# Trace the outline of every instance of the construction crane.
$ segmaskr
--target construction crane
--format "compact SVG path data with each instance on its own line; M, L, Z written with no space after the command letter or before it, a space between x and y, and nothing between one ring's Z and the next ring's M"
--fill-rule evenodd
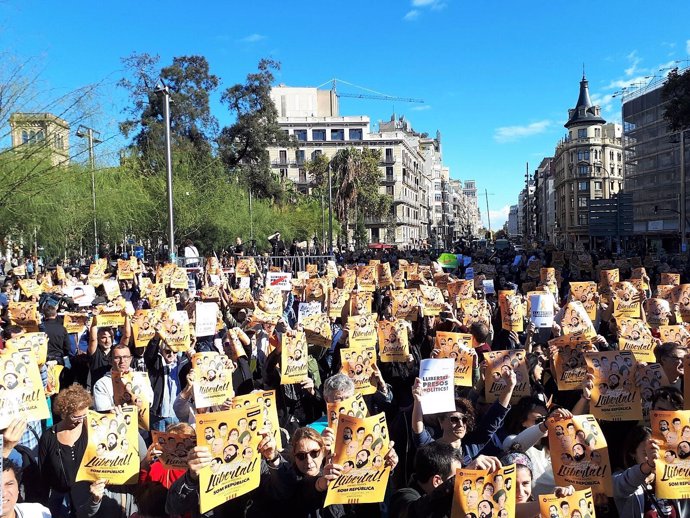
M330 83L331 85L331 90L337 98L344 97L365 99L384 100L417 103L424 103L425 101L421 99L401 97L389 95L356 85L341 79L334 78L316 87L320 88ZM337 89L337 83L339 82L371 93L366 94L346 93L339 92Z

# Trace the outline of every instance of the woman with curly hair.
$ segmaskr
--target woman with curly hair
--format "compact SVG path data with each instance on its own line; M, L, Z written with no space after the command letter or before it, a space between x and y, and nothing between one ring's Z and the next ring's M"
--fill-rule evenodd
M61 420L42 435L39 445L39 460L44 487L50 491L49 506L53 517L61 518L70 516L74 513L70 495L80 463L86 449L87 441L87 430L84 424L88 409L92 406L93 401L90 393L80 385L74 384L60 391L56 397L53 408L55 414L60 416Z

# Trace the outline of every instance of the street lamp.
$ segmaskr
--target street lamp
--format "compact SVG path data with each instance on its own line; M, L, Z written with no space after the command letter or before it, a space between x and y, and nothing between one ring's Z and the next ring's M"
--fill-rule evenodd
M170 109L170 92L169 88L161 78L159 81L154 91L163 98L163 105L165 128L166 160L167 184L168 212L168 227L169 259L171 263L176 263L176 257L174 245L174 223L173 200L173 187L171 146Z
M89 163L91 175L92 191L93 227L94 235L94 259L98 259L99 255L99 246L98 239L96 214L97 216L96 205L95 176L95 167L94 144L103 142L100 138L100 133L90 128L80 124L76 132L76 136L82 138L86 138L87 140L89 159Z

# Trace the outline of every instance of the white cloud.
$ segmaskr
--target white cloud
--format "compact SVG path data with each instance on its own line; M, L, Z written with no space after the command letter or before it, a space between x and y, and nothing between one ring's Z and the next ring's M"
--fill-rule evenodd
M508 126L496 128L494 135L494 140L498 143L504 143L513 142L524 138L543 133L551 126L552 122L549 120L542 120L523 126Z
M430 7L431 9L438 10L442 9L446 7L446 3L442 0L412 0L413 7Z
M490 210L489 212L491 223L491 227L493 231L500 229L508 219L510 210L510 205L506 205L501 208L497 210ZM482 219L484 226L488 226L488 222L486 218L486 213L482 210Z
M418 10L413 9L413 10L408 11L403 18L403 20L407 21L411 21L415 20L419 17L419 13L420 14Z
M638 70L638 66L641 60L637 54L637 50L633 50L627 57L631 64L628 68L625 69L625 76L633 76Z
M429 110L433 107L431 105L425 104L423 105L415 106L410 109L413 111L424 111Z
M253 34L247 36L241 39L240 42L245 43L255 43L263 40L266 39L266 36L257 33L253 33Z

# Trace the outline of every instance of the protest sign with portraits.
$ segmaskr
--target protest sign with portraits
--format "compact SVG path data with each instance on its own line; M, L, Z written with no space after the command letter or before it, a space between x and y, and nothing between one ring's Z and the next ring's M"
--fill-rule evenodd
M141 348L146 347L156 334L156 326L161 316L158 311L151 309L138 309L135 313L132 319L132 332L136 348Z
M175 433L170 433L153 430L151 431L152 439L152 446L162 452L158 458L161 464L164 469L187 469L188 466L187 461L188 452L192 450L196 445L196 436L191 434Z
M613 492L610 463L607 444L603 433L595 417L591 415L579 415L569 419L559 419L552 417L547 419L549 447L554 477L556 485L563 486L572 485L577 489L584 489L591 488L594 493L611 496Z
M467 299L460 302L460 311L462 318L462 322L465 327L469 327L474 323L481 323L490 326L491 324L491 317L490 308L485 300L471 299Z
M377 323L378 315L374 313L372 314L365 314L348 317L348 321L349 333L348 337L350 346L354 345L363 346L375 346L377 341Z
M419 287L424 314L426 316L438 316L441 312L445 310L445 300L441 291L438 287L425 285L421 284Z
M335 453L333 462L343 466L341 475L330 483L324 505L374 503L383 502L391 468L385 465L384 458L389 449L389 437L385 415L382 413L371 417L361 418L340 414L336 430Z
M254 299L252 295L251 289L247 288L229 289L230 307L236 309L253 309L255 306ZM211 298L205 299L202 295L202 300L215 300ZM264 308L259 308L264 312L268 313ZM279 314L274 311L274 312L268 314ZM282 307L279 311L282 312ZM282 302L282 295L280 301Z
M563 310L562 318L560 323L563 334L569 334L582 335L588 338L594 338L597 334L591 319L589 317L582 303L578 301L570 301L564 306Z
M281 316L283 313L283 300L282 291L272 288L263 288L259 295L258 306L261 310L270 315L276 315ZM251 299L251 291L247 288L244 292L249 292L249 296Z
M38 313L38 303L34 302L10 302L8 306L8 311L11 324L23 327L26 331L33 330L38 331L39 318Z
M310 278L305 281L304 301L309 302L317 302L324 304L328 299L328 289L329 287L328 280L324 278Z
M680 277L681 277L679 273L663 272L660 275L660 284L665 285L671 285L676 286L680 285Z
M655 462L655 495L660 498L675 499L685 499L690 498L690 410L670 411L650 410L650 421L652 432L652 438L660 448L659 457Z
M306 381L308 377L308 347L304 331L291 331L282 334L281 363L281 385L300 383Z
M672 314L671 306L668 301L660 298L651 298L646 300L644 305L646 320L649 325L654 328L661 326L669 325Z
M569 335L564 335L553 339L548 342L549 344L557 347L557 351L553 357L553 363L557 385L559 390L575 390L579 389L587 374L586 364L584 356L584 352L592 350L591 341L583 336Z
M41 366L45 364L47 359L47 355L49 338L47 334L43 332L29 332L14 337L7 340L5 347L8 349L16 350L30 348L33 353L38 365Z
M262 410L257 406L244 407L198 415L196 429L197 445L208 447L213 458L211 464L200 470L199 477L199 490L200 512L205 513L226 502L245 494L259 486L261 469L261 456L257 449L262 435L249 429L249 423L260 418ZM229 431L228 435L223 434L226 427Z
M277 410L276 397L275 389L270 391L255 391L250 394L232 397L232 408L241 408L258 407L261 411L260 415L254 420L248 421L248 427L250 431L254 431L263 432L271 434L276 442L276 447L278 451L283 449Z
M190 347L191 341L189 317L186 311L182 310L168 313L164 313L160 325L160 329L159 333L163 341L175 352L186 352Z
M408 327L408 322L398 319L393 321L387 320L378 321L379 353L380 359L382 363L399 362L407 362L409 354Z
M686 348L690 346L690 332L685 326L677 324L679 325L663 325L659 326L659 335L662 342L672 342L677 343Z
M649 413L651 410L654 393L658 388L669 385L668 377L660 364L655 363L644 365L638 364L635 378L636 384L640 391L642 406L643 419L647 427L650 423L650 418Z
M63 324L69 334L81 334L85 330L89 320L89 316L85 313L65 312L63 319Z
M619 318L623 317L634 318L640 318L641 305L640 302L640 296L638 291L633 284L627 281L615 282L611 287L615 296L613 299L614 317Z
M124 259L117 259L117 280L133 280L135 273L131 261Z
M421 303L420 302L420 292L416 289L401 289L391 291L392 303L392 313L395 318L413 321L417 320Z
M0 429L5 429L14 418L22 418L28 421L39 421L43 419L47 419L50 415L35 353L30 347L20 349L6 348L0 351L0 371L2 378L0 385Z
M654 353L654 349L656 345L652 334L646 323L641 320L629 318L621 318L617 320L619 341L618 342L620 350L631 351L634 355L637 361L641 361L651 363L656 361Z
M485 517L514 518L516 509L516 493L518 485L516 475L516 464L511 464L492 472L485 470L457 469L455 476L452 509L452 518Z
M137 429L137 414L134 406L122 407L119 412L99 413L88 409L86 421L88 437L88 443L77 473L76 481L94 481L105 478L111 484L129 484L136 483L139 473L140 460L139 453L139 439Z
M341 361L341 372L347 375L353 382L355 386L355 390L363 395L375 394L377 388L372 382L372 377L376 360L376 349L374 344L368 345L357 345L351 343L349 347L340 349Z
M331 403L327 402L327 417L328 427L335 431L338 423L340 414L344 414L352 417L361 418L368 417L368 409L361 393L355 393L354 395L341 401Z
M22 292L27 298L38 297L43 291L40 285L36 281L35 279L19 279L18 283Z
M375 291L377 285L378 267L377 265L367 265L363 266L359 266L357 272L357 283L361 291Z
M493 402L498 400L500 392L504 390L507 384L503 376L514 370L517 379L517 383L513 390L511 398L511 404L517 403L521 398L529 396L531 392L526 361L526 352L523 350L514 350L510 351L493 351L484 353L484 357L487 363L485 386L485 396L487 402Z
M150 406L153 402L149 400L149 395L151 391L151 384L147 373L138 371L129 371L125 373L112 372L113 398L115 405L134 405L137 409L139 427L143 430L148 431L150 427Z
M472 387L472 376L475 354L473 348L473 339L471 334L437 331L435 339L435 347L438 351L438 358L450 358L454 360L454 384L458 386Z
M358 315L369 314L372 312L374 292L368 292L360 291L358 292L352 292L349 301L349 315Z
M639 390L635 382L635 374L637 366L637 361L631 351L614 351L600 352L585 352L588 373L594 376L590 405L590 410L597 419L609 421L634 420L642 420L642 409Z
M329 297L328 316L332 318L341 318L344 308L348 302L351 294L343 289L335 288L330 290Z
M385 262L378 265L378 285L382 288L393 287L395 285L389 262Z
M59 364L55 361L47 361L46 364L47 375L47 379L45 389L45 393L46 397L50 397L59 393L60 389L60 376L63 370L64 370L64 366Z
M680 315L684 322L690 322L690 284L680 284L677 288L677 294L676 298L679 308Z
M548 495L544 494L539 496L540 518L596 518L592 489L582 489L568 496L557 496L553 494Z
M332 344L333 339L330 318L324 313L318 312L320 313L313 314L301 319L301 323L304 329L307 343L329 348Z
M192 363L194 371L194 380L193 387L195 408L203 408L222 405L226 401L231 399L234 395L232 380L233 367L230 361L225 355L215 351L195 353L192 357Z
M582 303L591 321L596 320L597 314L597 303L596 299L598 295L596 282L570 282L570 299Z

